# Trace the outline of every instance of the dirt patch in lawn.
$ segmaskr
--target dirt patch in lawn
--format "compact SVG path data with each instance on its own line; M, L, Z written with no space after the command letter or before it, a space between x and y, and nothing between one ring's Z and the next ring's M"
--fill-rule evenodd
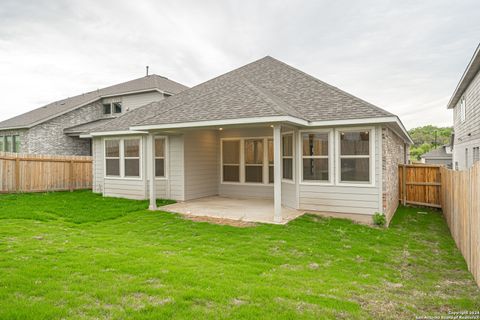
M205 222L214 224L225 225L244 228L249 227L253 227L257 225L256 223L244 221L236 220L221 218L217 218L202 216L197 216L182 214L182 217L185 219L198 222Z

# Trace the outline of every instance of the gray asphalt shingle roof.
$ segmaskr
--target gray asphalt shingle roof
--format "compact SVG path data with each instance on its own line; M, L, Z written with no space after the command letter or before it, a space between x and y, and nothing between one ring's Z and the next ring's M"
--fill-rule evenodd
M126 130L133 126L165 124L201 121L278 116L292 116L309 121L336 120L387 117L394 115L292 67L268 56L191 88L169 98L132 111L95 129L95 132Z
M13 128L27 128L33 125L49 119L56 116L75 109L83 105L99 99L104 96L108 96L130 92L147 90L151 89L154 90L156 89L174 94L182 91L188 88L188 87L158 75L151 75L129 81L104 88L61 100L57 101L12 118L6 120L0 123L0 129Z
M446 151L447 146L444 145L436 149L430 151L422 155L421 154L421 158L432 159L449 159L453 157L452 153L447 153L447 149Z

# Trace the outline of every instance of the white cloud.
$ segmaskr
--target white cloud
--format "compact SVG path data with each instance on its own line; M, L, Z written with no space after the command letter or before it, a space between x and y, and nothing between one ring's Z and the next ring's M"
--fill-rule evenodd
M446 109L446 104L477 44L480 28L476 14L480 9L479 1L357 1L192 1L55 1L3 1L0 5L0 85L2 89L2 102L0 106L0 121L62 98L142 76L146 64L151 71L188 85L193 85L267 55L271 55L338 87L399 115L408 127L426 124L451 125L451 112Z

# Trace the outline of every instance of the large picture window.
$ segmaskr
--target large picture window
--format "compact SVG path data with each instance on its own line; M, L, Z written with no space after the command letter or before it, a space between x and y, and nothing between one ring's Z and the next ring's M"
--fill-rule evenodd
M240 140L223 140L222 147L222 162L223 182L240 182Z
M158 177L165 177L165 138L155 138L155 176Z
M105 148L106 168L106 176L120 176L120 140L105 140Z
M303 181L329 181L329 133L318 132L302 133L302 165Z
M340 182L347 182L366 183L370 182L370 170L371 152L370 147L371 131L369 130L357 131L339 131L340 146L339 150L340 164Z
M263 183L263 170L264 158L263 139L249 139L245 141L245 182Z
M124 159L125 173L125 177L140 177L140 139L124 139Z
M283 179L289 180L293 180L293 134L286 134L282 136L282 175Z

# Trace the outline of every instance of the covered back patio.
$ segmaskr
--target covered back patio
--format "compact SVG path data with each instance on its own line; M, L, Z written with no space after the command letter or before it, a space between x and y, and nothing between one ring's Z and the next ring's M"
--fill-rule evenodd
M155 163L159 156L154 153L156 137L166 137L172 151L173 143L182 145L182 159L172 159L174 154L166 155L170 160L170 168L165 168L167 172L175 172L173 166L177 165L182 172L182 196L178 198L178 203L160 208L164 210L189 215L257 222L274 223L285 223L304 213L297 210L296 202L287 200L296 197L296 188L293 178L295 162L293 158L294 138L294 129L284 125L264 123L251 126L226 126L211 128L193 128L176 132L172 131L166 132L149 132L146 143L147 163L146 163L150 209L156 211L156 200L159 196L158 188L163 188L156 179L148 179L156 174ZM172 176L164 178L166 184L174 184ZM283 169L282 162L288 167ZM183 160L182 166L177 164Z

